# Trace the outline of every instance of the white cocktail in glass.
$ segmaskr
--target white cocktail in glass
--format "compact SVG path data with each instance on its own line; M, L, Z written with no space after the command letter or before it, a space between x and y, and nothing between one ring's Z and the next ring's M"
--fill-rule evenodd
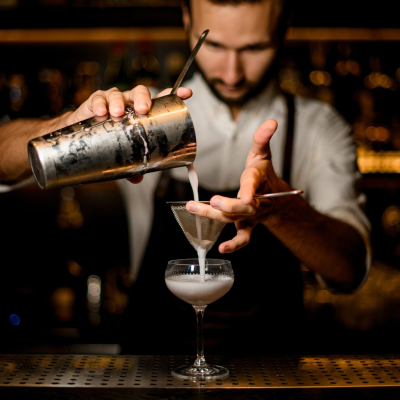
M197 321L197 357L192 366L182 366L173 371L173 375L179 378L204 380L225 378L229 375L229 371L223 367L215 365L208 365L204 356L203 331L203 324L204 312L207 306L225 295L232 287L234 280L234 275L230 262L226 260L212 259L207 259L206 261L204 277L201 273L198 259L182 259L169 261L165 274L165 279L167 287L174 295L193 306L196 313Z

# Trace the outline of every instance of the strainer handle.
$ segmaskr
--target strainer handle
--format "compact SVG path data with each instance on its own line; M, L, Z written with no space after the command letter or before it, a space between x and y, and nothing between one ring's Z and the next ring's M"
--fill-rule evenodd
M294 191L283 192L279 192L263 194L253 196L254 199L264 199L276 197L288 196L293 195L297 195L303 193L303 191L301 190L292 190ZM165 203L175 205L180 205L185 204L189 201L170 201ZM206 204L210 204L210 201L199 201L198 203ZM241 199L239 198L234 198L237 199ZM193 200L188 200L191 201Z

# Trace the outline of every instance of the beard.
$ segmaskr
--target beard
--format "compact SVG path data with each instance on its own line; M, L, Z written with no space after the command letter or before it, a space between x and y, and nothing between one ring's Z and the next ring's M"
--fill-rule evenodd
M222 79L218 78L208 79L205 75L201 68L197 68L202 75L204 80L207 84L214 95L221 101L229 106L233 106L240 107L247 103L251 99L255 97L265 89L268 84L276 75L276 63L274 62L266 72L265 72L260 80L256 82L243 79L233 86L236 88L243 88L244 92L241 96L234 98L227 97L222 95L217 88L217 84L225 84Z

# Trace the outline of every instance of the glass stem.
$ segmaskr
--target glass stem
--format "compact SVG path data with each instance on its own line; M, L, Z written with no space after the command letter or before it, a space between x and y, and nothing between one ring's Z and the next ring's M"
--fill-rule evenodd
M206 306L193 306L195 310L196 314L197 324L197 357L194 363L195 368L196 367L206 367L208 366L204 356L204 351L203 330L203 326L204 312L206 308Z

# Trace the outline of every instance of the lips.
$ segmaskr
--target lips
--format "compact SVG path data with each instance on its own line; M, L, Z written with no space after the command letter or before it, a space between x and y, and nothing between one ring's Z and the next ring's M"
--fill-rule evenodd
M229 86L224 84L219 83L217 86L219 90L231 93L240 93L246 90L245 85L235 86Z

